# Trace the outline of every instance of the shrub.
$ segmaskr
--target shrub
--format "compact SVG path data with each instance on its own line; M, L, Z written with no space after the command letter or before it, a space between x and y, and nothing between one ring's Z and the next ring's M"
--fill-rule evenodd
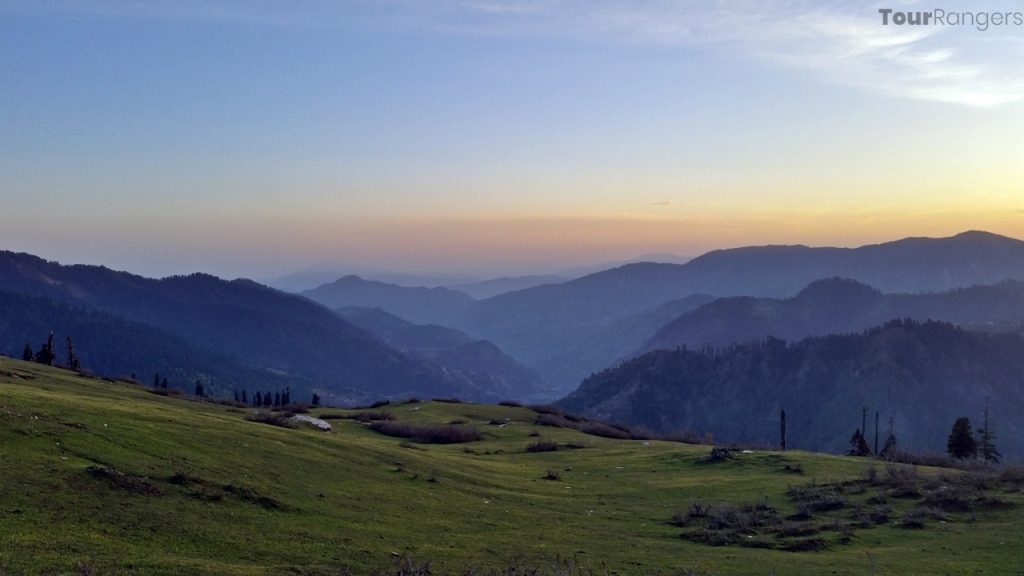
M804 472L801 463L788 463L783 466L783 471L800 475L803 475Z
M732 453L729 448L714 447L708 454L698 459L698 463L714 463L728 460L732 458Z
M432 401L442 403L447 403L460 404L464 402L461 399L452 397L454 398L433 398Z
M382 400L376 401L370 404L367 408L373 409L382 407L391 404L391 400Z
M834 488L817 485L812 483L800 486L791 485L788 489L789 496L798 504L797 510L800 515L809 515L819 512L833 511L844 508L847 503L846 498L837 492Z
M526 450L532 453L557 451L559 447L558 442L543 440L539 440L527 445Z
M384 420L371 422L370 428L380 433L390 436L405 438L417 443L447 444L469 442L479 440L483 437L476 428L468 426L417 424Z
M553 406L549 405L532 405L528 407L533 410L539 414L547 414L560 416L564 416L563 411Z
M516 401L512 400L504 400L497 403L501 406L512 407L522 407L522 404Z
M296 424L283 414L276 414L269 412L257 412L246 416L245 420L285 428L295 428Z
M582 424L579 430L584 433L596 436L615 439L631 439L631 434L618 428L599 422L587 422Z
M356 421L365 423L369 422L394 420L394 417L392 413L381 411L363 411L355 414L351 417Z
M87 466L86 471L93 477L104 480L115 488L131 493L149 496L158 496L162 493L160 489L145 478L123 473L113 468L104 466Z
M972 510L979 495L977 490L970 486L960 483L943 486L924 495L922 503L928 506L951 512L967 512Z
M702 438L697 434L691 431L677 431L666 434L660 435L658 439L669 442L674 442L688 444L702 444Z
M534 424L543 426L567 428L574 428L571 422L570 422L560 415L552 414L540 414L534 419Z

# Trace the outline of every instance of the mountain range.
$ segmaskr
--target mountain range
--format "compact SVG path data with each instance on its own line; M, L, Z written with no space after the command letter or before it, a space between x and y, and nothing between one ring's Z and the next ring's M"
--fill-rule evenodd
M375 335L378 339L400 351L423 359L439 366L450 376L466 380L488 398L500 400L516 399L527 401L547 400L553 398L553 392L545 390L538 375L502 351L490 341L476 340L455 329L434 325L416 325L378 308L345 307L335 311L351 322Z
M721 441L778 446L781 409L787 412L788 446L803 449L836 452L846 451L852 432L861 426L862 407L879 412L883 422L893 419L895 434L901 448L942 452L954 419L966 415L978 423L989 400L1003 455L1014 457L1024 455L1024 429L1019 416L1024 412L1024 353L1024 337L1016 333L986 333L970 331L946 323L897 320L861 333L812 337L793 343L771 338L719 348L659 350L638 357L585 380L577 390L558 403L564 409L607 420L646 426L659 431L690 430L699 433L710 432Z
M308 387L335 401L413 394L477 396L477 390L449 376L434 365L402 354L320 305L299 296L284 293L247 280L226 281L202 273L156 280L94 266L64 266L31 255L0 251L0 290L21 293L98 311L133 323L154 327L208 351L252 368L310 381ZM89 346L79 338L79 346Z
M633 263L557 284L547 284L509 292L478 301L458 292L403 288L351 278L307 292L307 296L334 308L351 305L377 307L417 323L432 323L457 328L477 339L487 339L533 370L557 390L568 393L586 376L642 348L660 327L676 318L659 315L653 322L650 315L663 304L698 295L787 298L793 296L816 280L842 276L890 293L936 292L1012 279L1024 281L1024 241L984 232L971 231L945 238L911 238L856 248L813 248L805 246L760 246L713 251L682 264ZM699 298L676 310L677 316L707 303ZM633 325L643 317L650 322Z
M707 344L720 345L770 336L792 341L809 336L861 331L893 319L903 318L941 320L979 330L1005 330L1020 326L1024 319L1024 282L1009 280L991 285L978 285L946 292L915 294L885 294L867 285L848 279L834 278L813 282L792 298L784 299L743 297L721 298L680 316L660 329L639 349L640 353L658 349L670 349L682 346L697 347Z

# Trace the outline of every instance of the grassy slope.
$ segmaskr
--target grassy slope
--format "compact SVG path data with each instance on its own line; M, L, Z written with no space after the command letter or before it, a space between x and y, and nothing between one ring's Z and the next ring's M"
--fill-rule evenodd
M353 421L334 421L334 431L290 430L244 421L244 411L156 396L130 385L78 378L60 370L0 358L0 574L70 573L81 560L101 573L174 574L334 574L345 565L361 570L382 564L392 552L411 552L444 570L501 563L518 557L540 566L561 554L630 575L692 568L716 574L870 574L869 553L879 574L1014 574L1024 562L1024 515L1020 507L979 513L977 522L930 523L924 531L885 526L856 531L852 545L834 545L830 551L797 553L733 547L710 547L682 540L667 519L694 500L749 502L765 496L773 506L793 510L785 492L789 483L836 480L862 475L864 461L798 452L750 454L720 465L694 463L708 448L670 443L610 440L531 424L535 414L528 409L464 404L426 403L388 407L399 419L441 422L466 418L484 431L485 440L467 445L414 445L380 435ZM110 466L128 474L148 477L162 495L144 495L121 490L85 471L89 465ZM587 449L532 454L524 451L535 428L546 438L587 443ZM219 487L232 483L278 500L283 508L269 508ZM180 471L207 484L173 484L169 478ZM799 462L805 471L804 478L782 471L783 462ZM548 469L561 470L561 481L542 480ZM511 418L506 428L487 425L488 419Z

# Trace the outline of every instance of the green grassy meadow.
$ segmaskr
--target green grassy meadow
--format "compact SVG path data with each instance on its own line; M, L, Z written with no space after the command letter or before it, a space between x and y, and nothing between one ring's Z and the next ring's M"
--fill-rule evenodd
M431 563L435 574L461 573L469 568L501 568L514 561L546 569L558 558L569 558L602 574L758 574L795 575L1024 574L1024 494L1000 488L1001 505L927 521L923 529L902 528L896 520L913 503L892 498L893 520L855 531L847 544L829 529L821 532L826 550L798 552L733 545L713 546L684 539L671 517L694 502L764 502L788 515L796 508L786 489L793 484L833 483L864 478L868 460L800 452L753 452L717 464L698 463L709 447L657 441L615 440L534 424L537 413L527 408L435 402L383 406L398 421L441 423L463 420L481 430L484 439L466 444L420 444L382 435L353 420L332 420L333 430L325 433L308 426L287 429L244 420L248 410L155 395L131 384L79 377L59 369L0 358L0 574L340 574L345 567L361 575L406 554ZM539 438L584 445L580 448L532 454L524 449ZM89 467L114 469L125 476L113 478L88 471ZM819 525L849 511L822 512ZM322 407L312 414L343 414L343 410ZM560 478L544 479L550 470Z

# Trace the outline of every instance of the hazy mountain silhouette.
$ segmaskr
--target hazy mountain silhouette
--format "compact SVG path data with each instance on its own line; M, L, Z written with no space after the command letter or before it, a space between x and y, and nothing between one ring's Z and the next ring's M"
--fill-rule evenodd
M624 319L665 302L698 293L726 296L785 297L794 295L815 280L840 276L866 283L885 292L939 291L979 284L989 284L1008 279L1024 280L1024 242L984 232L968 232L947 238L913 238L857 248L811 248L804 246L765 246L713 251L681 265L646 263L630 264L560 284L546 285L503 294L479 302L453 321L440 319L436 322L455 326L476 337L487 338L561 388L569 391L584 374L577 370L553 370L550 366L564 366L559 357L571 363L583 342Z
M196 380L201 380L210 395L230 397L234 390L278 390L290 386L298 393L306 394L311 383L308 379L284 375L248 366L233 358L207 351L181 338L154 327L125 320L83 305L74 305L50 299L0 290L0 353L20 359L26 342L37 352L51 330L55 333L57 364L67 365L66 337L71 336L82 368L97 374L112 376L134 376L143 384L151 384L156 373L167 379L169 386L192 392Z
M547 284L555 284L567 281L567 277L555 275L527 275L523 276L502 277L468 283L449 285L448 288L462 292L477 300L489 298L501 294Z
M373 334L385 343L403 352L420 357L437 365L452 377L465 380L482 394L487 395L493 400L512 399L539 400L551 400L553 392L545 390L538 375L503 352L491 342L484 340L476 340L457 330L435 325L419 325L411 323L378 308L345 307L337 310L343 317Z
M420 324L441 323L448 324L452 318L462 315L474 304L474 300L466 294L446 288L407 287L387 283L365 280L357 276L350 275L301 293L305 297L333 309L349 306L379 308L411 322Z
M709 350L654 351L585 380L579 389L558 403L564 408L613 421L643 425L663 431L688 429L699 433L712 432L718 441L777 445L780 409L787 410L789 447L838 452L845 450L852 432L861 425L861 406L880 412L884 421L894 416L897 436L903 448L942 451L953 420L962 415L978 419L989 397L1004 455L1024 455L1024 431L1018 417L1024 410L1024 389L1019 382L1024 370L1024 337L1015 333L995 334L969 331L939 322L894 321L862 333L808 338L792 345L776 338Z
M400 353L316 303L245 280L226 281L202 273L156 280L94 266L65 266L25 254L0 252L0 288L77 304L83 304L124 319L161 328L207 350L233 358L249 366L307 378L327 395L338 394L337 400L346 399L349 390L359 390L368 397L408 394L459 395L472 398L476 392L432 365Z
M858 331L898 318L942 320L973 328L998 329L1024 322L1024 282L1006 281L991 286L975 286L941 293L919 294L884 294L870 287L852 280L833 278L812 283L793 298L781 300L777 299L741 297L719 299L691 312L682 315L662 328L641 347L638 353L681 346L699 347L704 344L720 345L768 336L791 340L809 336Z

